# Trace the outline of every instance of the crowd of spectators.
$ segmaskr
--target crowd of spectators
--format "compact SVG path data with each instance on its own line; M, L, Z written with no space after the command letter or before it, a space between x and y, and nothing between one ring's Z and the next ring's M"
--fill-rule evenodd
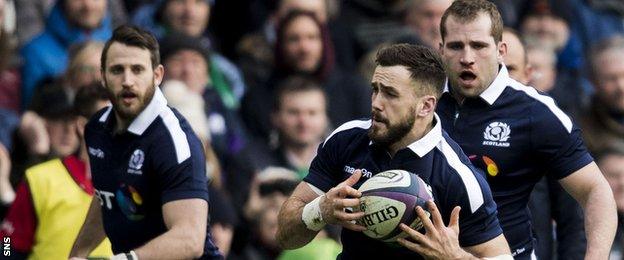
M370 80L374 55L381 46L396 43L421 44L437 50L440 43L440 17L453 0L140 0L0 0L0 218L4 219L0 233L22 239L14 248L23 256L41 254L36 243L47 243L41 233L50 232L43 224L19 228L14 219L30 218L35 205L23 204L24 196L58 191L27 190L38 186L32 181L33 167L52 160L74 160L84 167L81 120L96 111L78 114L84 95L97 95L97 85L101 79L100 61L103 45L117 25L129 23L149 30L159 39L161 60L165 68L165 80L160 87L169 103L186 117L204 145L210 188L210 210L213 238L227 259L325 259L334 257L341 251L336 229L328 226L311 245L292 251L281 251L275 240L279 207L305 175L319 145L334 128L349 120L370 116ZM492 0L501 11L506 27L505 41L509 43L509 65L523 72L522 81L552 96L557 103L583 130L586 143L612 187L618 208L620 222L611 257L622 257L624 248L624 2L614 0ZM556 215L577 214L554 196L563 190L545 179L534 196L547 196L549 202L539 199L531 205L535 215L546 222L538 233L538 244L548 243L547 249L538 252L541 258L581 259L583 251L557 249L557 243L570 244L585 242L566 242L556 234L565 234L566 222ZM85 194L93 193L83 187Z

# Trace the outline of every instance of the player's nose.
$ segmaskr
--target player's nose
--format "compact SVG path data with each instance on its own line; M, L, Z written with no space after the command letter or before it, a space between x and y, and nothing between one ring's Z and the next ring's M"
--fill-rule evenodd
M130 70L126 70L123 74L122 79L122 86L127 87L129 87L133 85L135 80L135 76L133 74Z

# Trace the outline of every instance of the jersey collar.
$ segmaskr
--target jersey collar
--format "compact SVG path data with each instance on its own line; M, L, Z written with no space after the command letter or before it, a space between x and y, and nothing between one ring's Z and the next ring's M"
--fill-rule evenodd
M149 104L130 125L128 128L128 131L137 135L142 135L143 133L159 115L162 110L167 105L167 101L157 85L152 99Z
M434 125L432 129L420 139L408 145L409 150L410 149L420 157L424 157L427 154L433 149L441 142L442 138L442 132L441 123L440 119L436 113L434 113L434 119L433 123Z
M433 123L434 125L432 129L420 139L414 142L407 146L407 147L415 153L420 157L423 157L436 147L440 143L442 139L442 131L440 118L438 116L434 111L434 118ZM369 143L369 145L374 145L372 139Z
M495 102L505 89L507 85L509 78L508 70L504 64L499 64L500 69L496 77L492 83L480 94L480 97L490 105L491 105ZM449 92L448 77L445 82L444 93Z
M127 130L132 133L138 135L142 135L143 133L159 115L163 108L167 107L167 102L159 87L157 85L154 94L151 101L145 108L132 122L129 126ZM112 110L112 106L110 106L104 114L100 117L99 122L106 122Z

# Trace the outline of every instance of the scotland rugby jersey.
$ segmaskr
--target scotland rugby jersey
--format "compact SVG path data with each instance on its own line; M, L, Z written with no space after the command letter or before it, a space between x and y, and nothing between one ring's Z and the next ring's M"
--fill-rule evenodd
M354 187L356 189L369 178L380 172L393 169L402 169L418 175L430 186L434 200L444 220L448 224L452 209L456 206L461 206L459 242L461 246L472 246L486 242L502 234L496 215L496 207L487 184L481 173L477 173L477 169L472 166L457 144L448 137L441 128L440 120L436 115L435 126L424 137L397 152L393 158L382 148L372 143L367 134L372 121L350 121L337 128L319 147L318 152L311 165L310 170L304 181L325 192L346 179L357 169L361 169L364 175ZM367 237L363 233L342 229L343 252L339 255L341 259L422 259L418 254L395 244L389 244Z
M171 201L193 198L208 200L207 180L205 174L205 160L201 143L192 131L187 121L174 109L169 108L161 91L157 88L150 103L129 126L126 132L119 134L113 134L116 119L111 107L107 107L96 114L86 126L85 135L92 173L93 182L97 196L100 200L105 231L110 240L115 253L127 252L137 248L167 231L163 218L162 205ZM203 258L221 258L216 247L211 241L208 228Z
M579 128L575 126L569 117L557 107L553 99L510 78L505 66L501 66L498 75L491 85L477 98L468 98L460 106L448 91L448 85L440 100L437 111L442 120L442 126L453 139L458 143L474 164L485 172L498 208L498 215L505 235L515 256L525 256L531 253L533 246L529 212L527 205L530 194L535 184L546 173L558 179L563 178L594 161L584 146Z

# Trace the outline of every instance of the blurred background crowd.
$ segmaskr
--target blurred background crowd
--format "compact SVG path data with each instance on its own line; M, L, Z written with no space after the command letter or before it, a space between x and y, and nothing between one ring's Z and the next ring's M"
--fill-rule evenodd
M332 129L349 120L370 116L370 79L375 66L374 55L381 46L394 43L420 44L437 49L440 41L440 17L453 0L91 0L0 0L0 217L26 218L25 214L35 214L34 224L27 227L4 221L1 234L15 236L13 249L28 254L41 242L36 226L46 214L10 207L24 193L42 193L47 191L33 191L24 174L28 168L54 158L63 158L77 154L81 146L79 116L75 111L81 94L105 105L107 95L101 91L100 58L103 45L117 25L128 23L150 30L159 39L161 60L165 68L165 82L160 86L169 102L187 118L205 146L210 184L210 209L212 233L222 253L232 259L332 259L340 252L339 231L329 226L313 243L299 250L282 252L276 244L277 216L280 206L305 175L319 145ZM623 224L624 208L624 0L492 0L500 9L506 27L522 39L509 45L514 50L524 47L518 59L508 62L511 69L523 72L529 85L552 96L583 130L586 143L612 186L620 214L620 230ZM619 231L614 246L614 256L620 256L624 243L624 232ZM541 253L545 259L561 253L554 246ZM556 225L545 232L552 233L558 230Z

